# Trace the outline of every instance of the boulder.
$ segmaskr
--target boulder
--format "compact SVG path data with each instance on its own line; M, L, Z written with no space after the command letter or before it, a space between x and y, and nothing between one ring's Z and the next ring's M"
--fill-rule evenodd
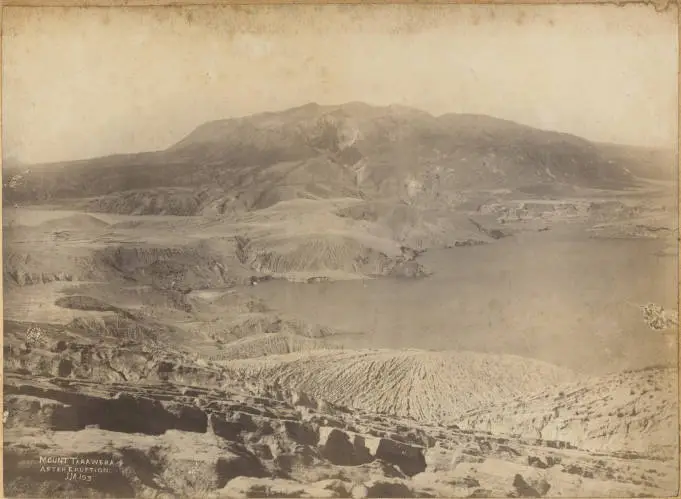
M241 441L241 432L245 429L238 423L228 421L222 416L215 414L209 414L209 425L215 435L226 440L238 442Z
M548 464L543 462L541 458L534 456L528 456L528 465L541 469L546 469L550 466Z
M256 425L254 420L253 415L240 411L236 411L231 415L230 421L239 425L245 430L243 431L252 432L258 430L258 426Z
M319 435L313 426L299 421L287 420L283 422L284 429L287 437L300 444L305 445L317 445L319 439Z
M4 400L4 409L8 415L4 428L21 427L34 427L47 428L59 431L80 429L84 426L80 422L76 408L54 400L25 395L7 395Z
M362 464L361 460L355 455L355 448L348 434L340 429L329 427L321 427L319 431L319 446L322 456L329 461L334 464L345 466L350 466Z
M367 446L366 437L358 434L351 435L351 441L353 449L353 452L357 461L360 463L367 463L373 460L374 456L370 452Z
M535 481L531 484L523 478L521 474L516 474L514 478L513 485L519 497L541 497L545 495L551 487L545 479Z
M216 470L219 481L217 487L222 487L231 480L237 477L255 477L257 478L266 476L267 472L256 456L244 450L237 453L231 452L222 454L218 460L216 466Z
M277 468L288 474L292 472L294 468L310 468L320 463L320 457L316 449L309 446L299 445L289 451L277 453L276 457L274 457L274 463Z
M342 497L346 494L345 487L341 487L337 480L327 480L310 484L303 484L292 480L280 478L259 478L237 477L229 482L220 492L220 496L233 498L240 497L269 497L286 498L290 497L301 498L327 498Z
M397 466L400 470L408 476L412 476L422 472L426 469L426 461L423 448L395 441L387 438L367 437L365 440L365 447L370 455L375 458Z
M175 422L169 422L172 429L198 433L203 433L207 432L208 424L208 418L205 412L198 407L190 405L172 402L170 403L164 403L165 408L171 416L174 416Z
M487 498L494 497L494 492L490 490L481 488L477 488L479 489L474 490L471 494L466 497L470 498Z
M363 484L366 489L367 496L364 497L373 498L409 498L414 497L413 491L407 486L403 480L396 478L378 478L380 479L371 480Z
M262 460L272 460L274 457L271 447L265 443L256 443L250 446L251 452L257 457Z

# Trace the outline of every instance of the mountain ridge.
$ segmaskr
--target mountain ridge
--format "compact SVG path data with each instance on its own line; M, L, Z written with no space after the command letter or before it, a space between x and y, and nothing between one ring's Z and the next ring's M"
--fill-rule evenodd
M436 117L418 109L401 106L375 106L354 102L333 106L310 104L286 110L204 123L170 147L159 151L107 156L85 160L38 165L17 184L5 189L5 203L57 202L97 212L199 215L210 206L218 206L218 212L258 209L286 199L324 199L346 197L407 202L417 197L422 205L451 207L451 197L463 191L557 185L618 189L636 187L645 168L634 168L642 154L601 145L570 134L543 130L486 115L447 113ZM106 196L135 198L122 203L101 198ZM648 164L659 163L664 160L646 152ZM175 205L182 205L181 212L174 213Z

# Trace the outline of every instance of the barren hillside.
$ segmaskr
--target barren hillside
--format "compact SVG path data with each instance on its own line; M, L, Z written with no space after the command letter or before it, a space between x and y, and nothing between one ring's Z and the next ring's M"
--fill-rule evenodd
M335 106L308 105L285 111L206 123L167 150L133 155L122 155L51 165L37 165L3 196L7 204L41 201L66 203L94 211L135 214L197 214L207 210L222 213L234 210L265 208L285 199L350 197L424 202L437 207L461 201L457 191L520 187L556 183L587 187L615 187L634 184L635 179L624 164L613 159L613 150L567 134L543 131L486 116L448 114L438 118L418 110L398 106L374 107L358 102ZM7 171L10 176L21 172Z
M673 436L676 432L678 406L675 402L678 388L677 369L670 367L652 368L643 370L619 373L555 387L532 396L525 395L515 400L476 409L462 416L459 421L462 427L490 431L496 434L520 435L546 439L568 440L578 446L596 451L626 451L663 454L671 458L677 447Z
M310 352L305 355L294 354L231 362L225 367L249 378L261 380L266 383L295 387L332 403L351 408L412 418L421 421L451 421L453 416L466 410L497 399L507 399L521 393L531 393L545 386L572 379L577 375L548 364L512 356L498 356L467 352L439 352L379 350L375 351L326 351Z

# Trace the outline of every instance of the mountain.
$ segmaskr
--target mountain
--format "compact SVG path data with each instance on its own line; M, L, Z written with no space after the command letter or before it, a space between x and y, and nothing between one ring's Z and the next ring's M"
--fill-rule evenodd
M4 189L6 203L58 202L91 211L134 214L174 214L183 215L260 209L284 200L349 197L446 207L462 202L461 192L500 188L515 189L557 184L575 187L615 188L634 185L637 173L631 168L632 156L623 153L624 149L596 144L568 134L545 131L488 116L449 114L436 117L415 109L398 106L377 107L357 102L334 106L311 104L288 110L206 123L166 150L36 166L16 186Z
M607 143L599 143L597 145L602 155L609 163L618 165L635 176L647 179L674 181L678 178L678 155L675 149L669 149L633 146L625 146Z

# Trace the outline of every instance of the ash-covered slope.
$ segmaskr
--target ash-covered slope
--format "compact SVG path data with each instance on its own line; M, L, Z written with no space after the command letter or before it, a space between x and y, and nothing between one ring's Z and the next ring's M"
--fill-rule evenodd
M303 353L313 350L338 348L330 342L324 339L307 337L303 336L284 333L266 333L247 337L227 344L220 352L219 359L226 360L233 360L263 357L273 355L280 355L298 352Z
M574 373L543 362L507 355L494 355L471 352L432 352L417 350L368 350L362 351L340 350L319 350L231 362L224 367L250 379L256 379L266 383L298 388L314 396L345 407L412 418L422 421L451 422L455 415L496 400L505 400L522 393L532 393L550 385L575 379Z
M655 367L642 370L623 372L549 388L533 396L523 396L515 400L476 409L461 417L459 421L460 426L472 429L490 431L496 434L519 435L531 438L567 440L582 448L603 451L617 451L642 452L670 457L679 452L676 437L678 430L678 369L671 367Z
M287 199L352 197L424 202L435 207L457 202L457 192L465 189L512 188L557 182L572 185L594 187L619 187L633 183L633 175L601 147L579 137L541 130L485 116L447 114L437 118L425 112L399 106L375 107L358 102L335 106L308 105L284 111L205 123L168 150L140 154L122 155L36 167L12 188L6 188L4 197L7 203L66 200L93 211L145 214L189 214L263 208Z

